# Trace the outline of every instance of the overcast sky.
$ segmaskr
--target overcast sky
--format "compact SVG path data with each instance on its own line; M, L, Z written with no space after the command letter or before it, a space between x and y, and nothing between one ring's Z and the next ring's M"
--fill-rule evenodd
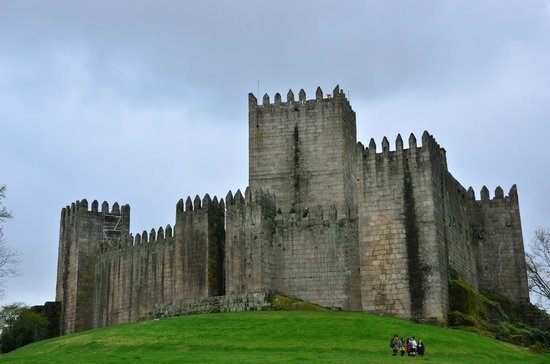
M477 197L484 184L492 193L499 184L506 193L514 183L518 185L525 244L529 243L537 226L550 227L550 140L550 2L542 0L470 1L204 1L50 1L0 0L0 184L8 185L6 204L16 218L5 223L5 239L22 254L21 276L6 282L6 297L0 304L17 301L32 305L55 299L55 288L60 210L66 205L83 198L131 204L131 229L133 233L174 223L176 201L191 194L225 196L226 191L246 188L248 176L247 115L247 92L266 93L304 90L311 99L317 86L329 93L337 84L347 92L357 116L358 139L366 145L372 136L379 143L387 135L393 149L398 132L407 140L412 131L419 137L427 129L446 150L450 172L466 187L473 186Z

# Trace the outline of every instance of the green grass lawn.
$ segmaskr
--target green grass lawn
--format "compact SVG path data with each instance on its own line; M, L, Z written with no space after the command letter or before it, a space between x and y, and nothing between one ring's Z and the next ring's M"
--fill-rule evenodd
M197 315L142 322L98 329L35 343L0 357L0 362L67 363L176 362L290 362L393 363L416 362L447 363L550 363L550 354L531 354L527 349L468 332L412 323L408 321L362 313L344 312L300 312L272 311ZM405 337L414 336L423 340L427 346L425 358L392 357L388 342L394 334Z

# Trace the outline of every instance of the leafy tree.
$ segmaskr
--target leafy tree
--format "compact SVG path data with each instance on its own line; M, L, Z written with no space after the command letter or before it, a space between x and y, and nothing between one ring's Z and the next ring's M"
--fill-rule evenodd
M20 347L45 338L47 334L48 322L47 318L43 315L37 313L32 309L20 303L11 304L3 306L0 312L0 324L2 332L0 335L0 349L2 353L7 353Z
M3 205L2 201L5 197L6 186L2 185L0 188L0 297L4 297L4 292L1 286L5 279L13 277L17 275L17 266L19 263L19 257L17 252L8 246L3 238L3 223L8 219L12 218L11 212Z
M19 316L21 311L28 307L21 303L14 303L2 306L0 310L0 331L3 332L11 329Z
M526 259L528 274L529 290L536 295L538 299L538 305L545 309L550 308L550 229L539 228L535 231L535 235L531 244L531 253L526 253Z

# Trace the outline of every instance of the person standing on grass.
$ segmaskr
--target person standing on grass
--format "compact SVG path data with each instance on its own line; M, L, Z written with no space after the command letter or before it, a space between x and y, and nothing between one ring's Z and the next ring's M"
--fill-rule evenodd
M401 356L404 356L405 352L405 341L403 337L398 341L398 347Z
M417 343L414 336L413 336L410 343L410 350L411 356L416 356Z
M393 353L392 354L393 356L397 356L398 348L398 336L396 335L394 335L390 342L390 348L391 348Z
M411 339L407 338L406 343L406 351L408 356L411 356L410 349L410 340Z
M420 338L417 345L417 351L419 356L424 356L424 353L425 349L424 344Z

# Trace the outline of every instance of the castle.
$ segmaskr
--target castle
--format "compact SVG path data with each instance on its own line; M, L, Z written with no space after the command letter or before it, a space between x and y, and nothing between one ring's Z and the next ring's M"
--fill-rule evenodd
M267 94L259 105L255 95L249 94L249 186L245 192L228 193L225 198L204 196L177 202L175 224L130 235L130 206L126 205L79 201L63 209L61 213L56 299L61 305L61 334L137 320L153 311L176 307L181 312L206 309L215 301L227 310L260 309L269 293L279 293L335 309L377 312L414 320L445 323L449 306L448 279L451 271L480 292L504 296L516 304L529 303L529 297L517 191L514 185L507 195L497 186L492 199L484 186L477 201L472 187L467 190L448 172L445 150L425 131L420 142L411 134L406 148L399 134L393 149L385 137L379 150L373 139L367 147L356 140L356 117L346 97L338 86L327 96L318 87L314 99L307 100L304 90L299 91L298 101L290 90L285 103L277 93L272 104Z

